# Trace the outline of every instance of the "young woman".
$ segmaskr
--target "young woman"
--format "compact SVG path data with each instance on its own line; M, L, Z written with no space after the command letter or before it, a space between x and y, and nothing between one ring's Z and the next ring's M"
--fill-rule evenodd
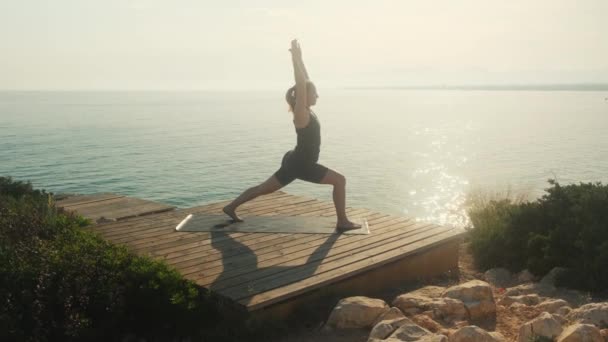
M345 189L346 181L343 175L318 163L320 148L320 125L316 115L311 111L310 107L316 104L318 96L314 84L310 81L302 59L302 53L298 41L292 39L290 53L291 51L296 85L287 90L286 99L293 114L293 121L297 135L297 144L295 148L284 155L280 169L264 182L246 190L227 206L223 208L224 212L234 220L238 222L243 220L236 214L236 209L242 204L264 194L268 194L278 190L297 179L320 184L329 184L333 186L333 200L336 211L337 219L336 229L343 230L356 229L361 227L349 220L345 211Z

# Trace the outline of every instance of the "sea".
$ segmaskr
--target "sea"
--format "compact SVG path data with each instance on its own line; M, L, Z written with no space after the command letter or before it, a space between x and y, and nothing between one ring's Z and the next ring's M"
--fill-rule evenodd
M514 195L533 200L543 196L551 178L563 185L582 182L608 182L608 91L469 89L324 89L320 86L318 103L313 108L321 123L322 141L320 163L345 175L347 180L347 206L400 215L444 225L469 226L467 211L472 197ZM295 146L296 135L282 90L236 91L78 91L0 91L0 176L31 182L33 187L57 194L112 192L186 208L234 198L244 190L266 180L278 169L284 153ZM332 201L332 187L297 180L282 190L288 193Z

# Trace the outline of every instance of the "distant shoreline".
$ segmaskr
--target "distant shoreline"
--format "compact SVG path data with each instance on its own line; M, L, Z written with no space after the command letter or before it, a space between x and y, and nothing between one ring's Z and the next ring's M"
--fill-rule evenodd
M367 86L345 87L342 89L353 90L461 90L465 91L472 90L479 90L502 91L506 90L517 91L533 91L537 90L542 91L608 91L608 84L599 83L597 84L541 84L519 85L515 84L511 85L440 85L418 86Z
M411 85L395 86L385 85L367 86L363 85L357 86L346 86L334 85L323 88L347 90L430 90L437 91L446 90L475 91L483 90L488 91L608 91L608 83L573 83L553 84L547 83L545 84L505 84L501 85L493 84L421 85ZM266 88L264 89L251 90L243 89L0 89L0 93L109 93L121 93L125 92L138 93L187 93L210 92L237 92L266 91L275 91L280 88Z

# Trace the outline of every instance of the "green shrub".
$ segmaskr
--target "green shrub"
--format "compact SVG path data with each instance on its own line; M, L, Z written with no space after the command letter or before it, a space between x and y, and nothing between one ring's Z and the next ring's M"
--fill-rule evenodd
M80 228L88 222L82 218L56 209L51 194L33 189L30 183L16 182L9 178L0 177L0 297L6 302L0 303L0 340L48 341L61 340L120 340L126 336L162 341L188 337L212 341L232 340L238 329L231 331L221 327L221 300L183 277L163 263L129 253L125 248L112 245L96 235Z
M546 190L546 194L534 202L524 201L518 203L509 199L495 199L469 210L469 215L474 228L471 232L471 250L479 267L485 270L494 267L505 267L513 271L518 271L526 268L538 275L543 275L556 266L564 267L569 270L560 281L568 286L589 290L602 290L608 286L608 242L608 187L599 183L584 183L561 186L557 181L549 180L551 187Z

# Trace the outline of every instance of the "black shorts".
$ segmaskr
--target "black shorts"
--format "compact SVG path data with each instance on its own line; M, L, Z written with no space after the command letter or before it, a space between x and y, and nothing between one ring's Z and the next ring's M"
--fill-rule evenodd
M274 174L281 184L284 186L292 182L293 180L298 179L314 183L320 183L325 176L328 170L328 168L314 161L309 161L297 157L293 151L289 151L283 157L280 169L275 172Z

